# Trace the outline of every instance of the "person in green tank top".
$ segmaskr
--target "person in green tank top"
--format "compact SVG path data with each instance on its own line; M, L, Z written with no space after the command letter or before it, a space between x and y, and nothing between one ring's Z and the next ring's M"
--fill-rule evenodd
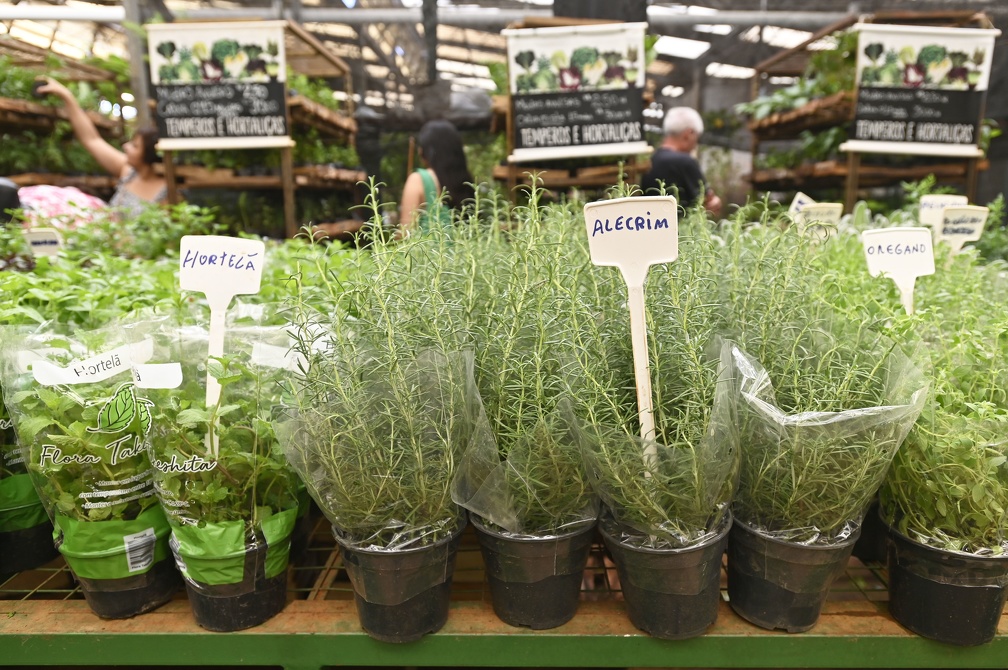
M399 223L401 234L406 235L413 231L426 232L435 220L443 224L451 223L451 211L460 209L464 203L474 197L473 179L468 167L460 133L451 122L444 120L433 120L424 124L417 138L420 157L424 166L411 173L405 183L401 200Z

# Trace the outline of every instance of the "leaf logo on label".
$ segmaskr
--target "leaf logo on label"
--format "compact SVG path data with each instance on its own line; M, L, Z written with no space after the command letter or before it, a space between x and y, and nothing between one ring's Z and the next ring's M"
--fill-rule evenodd
M137 411L137 405L134 393L134 386L132 382L127 382L120 386L113 397L105 404L99 413L97 421L99 425L95 428L88 428L88 432L116 433L124 430L132 423Z
M137 408L141 429L141 435L145 435L149 432L152 422L151 413L149 407L154 404L147 400L142 400L138 402Z

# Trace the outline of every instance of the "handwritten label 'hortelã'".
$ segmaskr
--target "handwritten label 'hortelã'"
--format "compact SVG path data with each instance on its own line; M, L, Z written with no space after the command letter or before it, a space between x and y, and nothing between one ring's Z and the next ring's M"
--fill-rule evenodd
M223 252L224 253L201 253L197 250L187 249L182 259L181 268L211 267L226 268L231 270L256 271L259 258L257 253L244 254Z

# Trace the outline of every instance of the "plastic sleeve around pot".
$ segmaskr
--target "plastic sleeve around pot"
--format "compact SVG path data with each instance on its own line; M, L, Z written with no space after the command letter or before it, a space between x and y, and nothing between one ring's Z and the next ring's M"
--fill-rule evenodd
M246 524L243 520L206 524L201 527L187 525L177 526L172 530L172 546L179 568L191 587L198 591L207 586L233 586L236 593L253 591L257 575L255 570L246 570L246 555L264 544L266 548L261 571L267 580L285 572L288 565L291 535L297 515L297 509L290 509L271 516L260 523L261 537L257 537L257 542L250 544L247 534Z
M616 429L587 425L569 412L573 433L577 435L593 485L615 521L610 530L616 540L631 547L672 549L698 545L719 534L737 483L739 460L739 447L730 354L732 343L724 342L716 349L717 373L714 393L702 439L697 444L665 444L654 442L645 443L640 438ZM674 435L679 433L675 426L662 426L664 434ZM654 453L653 457L646 456L649 447Z
M135 519L83 522L57 513L55 520L55 526L60 536L59 548L76 577L95 580L93 590L101 590L102 580L113 580L131 577L148 571L152 566L169 557L168 543L169 527L160 507L154 506L148 508Z
M739 490L733 505L734 519L775 538L808 543L844 543L857 529L892 460L924 406L929 385L919 367L898 348L885 349L881 336L876 344L885 351L877 358L885 379L884 404L846 411L787 413L778 406L772 381L760 362L735 345L731 350L740 433L741 457Z

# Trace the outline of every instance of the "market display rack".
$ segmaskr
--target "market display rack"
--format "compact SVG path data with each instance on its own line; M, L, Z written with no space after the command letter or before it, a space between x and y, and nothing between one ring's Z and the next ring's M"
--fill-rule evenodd
M292 562L285 610L261 626L234 633L209 633L196 625L183 592L158 610L126 620L101 620L90 611L61 558L41 568L18 574L0 583L0 665L174 666L181 667L227 665L305 670L339 666L602 667L826 667L1003 668L1008 657L1008 617L1003 615L995 641L975 648L954 647L923 639L901 628L888 614L885 567L852 558L843 576L834 584L819 622L811 631L799 634L765 631L734 615L727 601L722 570L722 600L717 621L705 635L685 641L656 640L634 628L626 616L614 569L599 541L593 545L577 614L568 624L541 632L508 626L494 616L476 537L471 528L465 532L456 565L449 618L443 629L414 643L399 646L370 639L359 627L351 587L326 521L318 517L306 548Z

